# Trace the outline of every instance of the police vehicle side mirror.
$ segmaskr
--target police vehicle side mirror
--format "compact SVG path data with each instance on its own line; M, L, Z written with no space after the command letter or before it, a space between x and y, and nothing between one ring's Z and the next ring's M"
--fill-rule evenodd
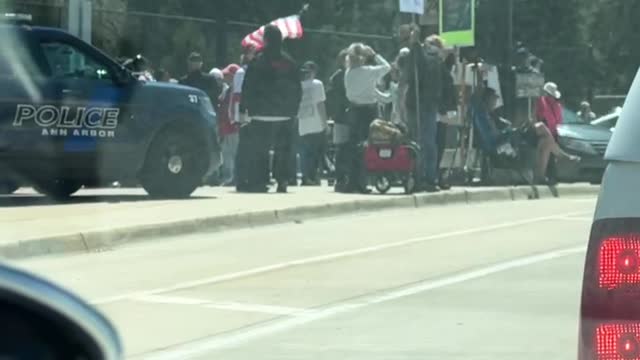
M118 360L124 358L120 339L112 325L101 315L89 305L67 291L49 282L23 271L0 264L0 318L2 322L0 329L0 359L72 359L95 360Z

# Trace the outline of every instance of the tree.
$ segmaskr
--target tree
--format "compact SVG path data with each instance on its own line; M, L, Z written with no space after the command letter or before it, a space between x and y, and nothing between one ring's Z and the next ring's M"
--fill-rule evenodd
M122 39L125 28L126 14L128 6L128 0L94 0L93 4L94 8L93 27L94 29L92 38L94 44L109 53L117 53L119 50L119 41Z
M640 41L640 33L636 30L638 17L640 13L640 2L633 1L599 0L594 8L593 16L590 20L590 40L593 44L596 61L596 83L602 90L612 93L626 93L638 69L638 59L640 59L640 50L637 45Z
M591 0L481 0L478 3L478 25L477 30L478 44L481 55L490 61L500 64L506 64L508 52L516 50L508 46L507 35L508 14L505 10L507 1L514 1L513 28L514 41L522 42L529 50L544 61L543 69L547 80L556 82L563 90L565 100L574 105L586 96L590 82L589 80L591 64L589 49L587 20L590 13L585 11L585 3Z

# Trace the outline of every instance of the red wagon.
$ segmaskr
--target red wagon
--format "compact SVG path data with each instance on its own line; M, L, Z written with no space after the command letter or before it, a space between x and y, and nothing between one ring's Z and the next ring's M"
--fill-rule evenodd
M406 194L412 194L416 188L416 179L418 159L418 147L414 144L367 144L364 150L364 161L366 170L371 178L378 192L385 194L395 185L403 185Z

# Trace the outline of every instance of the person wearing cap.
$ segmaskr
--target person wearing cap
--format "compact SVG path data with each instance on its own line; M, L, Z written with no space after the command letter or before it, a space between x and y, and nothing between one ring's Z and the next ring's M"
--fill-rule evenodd
M249 125L252 141L249 151L251 163L251 174L248 184L248 192L267 192L269 180L269 151L271 147L278 156L274 157L273 174L278 184L277 192L286 194L290 175L290 154L292 150L293 128L293 120L298 114L302 92L298 64L282 50L283 36L279 28L273 25L266 25L264 32L264 48L248 66L246 72L242 90L242 97L240 105L240 113L247 113L250 118Z
M232 91L231 86L235 75L241 66L235 64L231 64L219 72L222 74L224 85L223 90L218 102L218 133L219 133L223 163L220 170L220 178L222 186L235 186L235 170L236 158L239 142L239 124L232 120L232 111L231 107Z
M327 124L328 119L325 105L326 97L324 85L320 80L316 79L318 68L317 64L312 61L307 61L302 68L303 75L302 88L302 97L298 114L298 129L301 141L302 149L303 174L302 185L307 186L320 185L320 180L318 174L322 162L325 144Z
M196 52L192 52L187 59L188 73L180 79L180 84L193 87L201 90L207 94L214 104L219 97L221 92L221 87L213 76L203 72L203 60L201 55Z
M587 101L583 101L580 105L580 109L577 113L577 115L584 123L589 124L596 119L596 114L591 110L591 106L589 102Z
M535 114L536 118L534 124L537 135L542 141L538 141L536 175L537 181L541 183L555 183L555 157L552 158L552 149L559 148L560 152L554 152L553 155L558 156L562 156L574 161L579 161L579 157L570 155L561 150L557 145L558 131L558 127L563 121L563 108L560 102L561 94L556 83L548 82L543 87L543 95L537 100ZM552 142L551 146L546 143Z

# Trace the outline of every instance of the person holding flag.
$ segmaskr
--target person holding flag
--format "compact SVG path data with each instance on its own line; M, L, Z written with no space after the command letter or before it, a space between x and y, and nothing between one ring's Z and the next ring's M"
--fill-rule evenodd
M288 55L282 51L283 34L277 26L271 24L264 27L262 50L256 57L254 61L248 64L242 88L242 97L240 105L240 113L247 113L250 119L249 125L253 140L249 154L252 175L249 179L248 187L250 192L268 192L269 151L272 140L274 149L278 154L274 166L274 176L278 183L277 192L286 194L289 177L289 155L292 145L293 119L297 116L302 96L302 90L297 63Z

